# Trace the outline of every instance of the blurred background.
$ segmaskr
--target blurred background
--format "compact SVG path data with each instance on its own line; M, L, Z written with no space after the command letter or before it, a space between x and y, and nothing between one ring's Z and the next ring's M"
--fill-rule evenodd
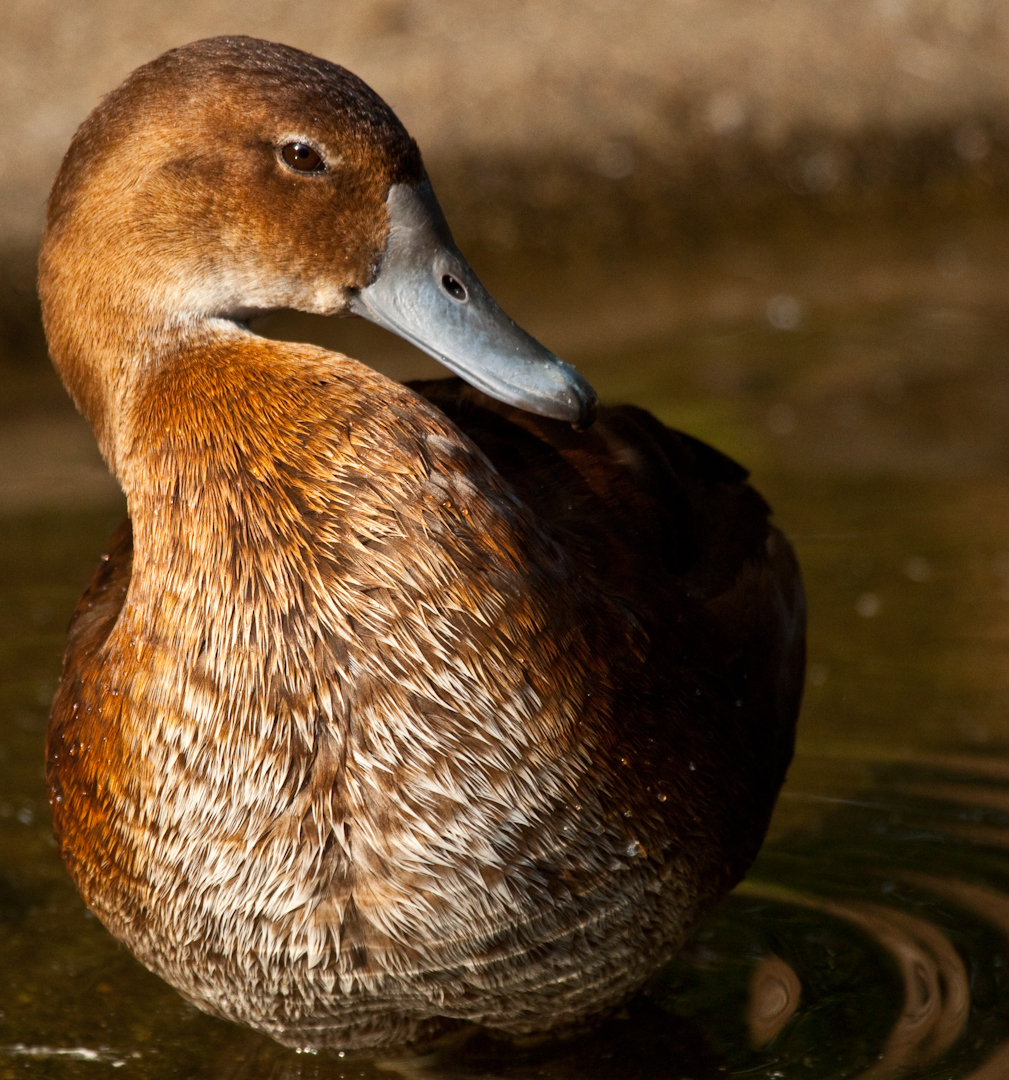
M34 265L48 188L76 125L131 69L173 46L203 36L238 32L282 41L346 65L373 85L416 137L459 244L506 311L591 378L604 400L632 400L743 461L800 553L810 601L809 670L796 759L764 851L745 887L700 928L684 956L644 1001L582 1043L523 1057L471 1040L467 1056L407 1064L357 1060L354 1076L390 1069L435 1076L680 1077L946 1077L999 1080L1009 1075L1009 212L1009 0L343 0L339 2L6 0L0 8L0 973L0 1077L88 1075L123 1067L122 1076L344 1076L342 1063L303 1060L194 1012L114 945L80 903L54 850L41 770L43 736L68 616L125 504L47 362L34 288ZM401 379L437 374L434 362L368 324L277 313L257 322L257 332L339 348Z
M766 203L811 196L836 212L925 197L943 204L959 182L986 189L1004 177L1009 120L1009 8L998 0L505 0L458 5L416 0L138 3L122 0L11 0L4 6L0 60L0 130L5 148L0 182L0 228L8 241L33 245L42 225L42 200L73 130L101 97L133 68L176 44L204 36L240 32L282 41L340 62L362 76L387 99L418 140L462 234L502 249L527 244L624 243L697 227L699 217L745 219Z
M688 325L766 325L787 331L852 305L875 310L907 295L927 295L938 305L967 294L997 306L1004 291L1004 192L1009 174L1009 4L998 0L506 0L459 5L423 0L138 3L126 0L7 0L0 14L0 362L4 376L0 506L41 505L110 491L79 427L60 426L51 407L35 438L15 422L31 404L49 397L34 297L34 261L49 186L76 125L131 69L174 45L203 36L240 32L284 41L338 61L361 75L388 100L418 140L460 244L506 300L554 349L584 360L584 352L653 341ZM739 363L717 358L697 369L708 390L739 390ZM907 462L907 447L850 444L818 447L820 455L874 454ZM778 410L777 430L789 426L789 412Z

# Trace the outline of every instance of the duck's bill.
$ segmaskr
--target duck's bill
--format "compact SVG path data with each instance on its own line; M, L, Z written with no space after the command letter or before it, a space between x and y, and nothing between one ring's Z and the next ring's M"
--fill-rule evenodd
M350 304L352 311L405 338L487 395L532 413L567 421L582 429L592 423L596 405L596 393L574 368L555 356L509 318L486 291L456 247L429 182L418 186L392 185L387 202L391 230L373 283L355 293Z

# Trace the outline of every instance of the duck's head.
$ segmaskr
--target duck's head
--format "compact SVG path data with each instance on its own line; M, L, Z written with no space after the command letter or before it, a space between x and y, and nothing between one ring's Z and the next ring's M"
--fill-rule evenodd
M82 411L90 418L109 461L115 457L109 419L144 369L170 361L190 335L233 326L255 314L285 308L330 315L359 314L401 335L489 394L524 409L584 426L591 421L596 395L580 376L513 323L489 296L456 248L430 185L416 145L388 106L359 79L341 67L292 48L241 36L202 40L168 52L136 71L103 101L77 132L52 190L40 264L40 296L53 359Z

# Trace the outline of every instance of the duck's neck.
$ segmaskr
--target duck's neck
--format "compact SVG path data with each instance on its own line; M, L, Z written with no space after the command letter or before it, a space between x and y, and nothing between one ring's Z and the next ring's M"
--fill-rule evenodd
M340 440L344 406L352 412L362 394L356 384L367 370L353 361L309 347L270 342L225 319L205 319L178 325L168 345L145 338L149 353L144 373L122 388L112 431L118 472L128 499L138 543L146 539L179 567L189 561L196 567L243 564L243 572L258 573L269 594L278 598L277 584L265 581L284 559L304 560L314 544L305 519L307 506L322 507L330 496L328 485L338 474L342 463L331 444ZM323 392L342 377L344 393ZM327 458L328 476L320 468L319 455Z
M223 296L216 305L206 303L214 297L203 297L185 304L165 284L127 278L114 260L103 275L67 273L66 251L56 260L44 248L40 263L39 287L43 303L43 317L52 362L81 414L90 422L100 450L111 470L129 495L129 463L138 436L131 425L136 401L144 396L146 387L157 382L161 373L193 355L216 349L250 332L229 314L242 315L237 303L229 305Z
M81 413L90 421L103 456L125 489L129 486L125 472L133 438L128 422L134 402L159 372L249 332L239 323L251 313L288 308L323 314L340 314L346 310L346 288L332 282L319 284L256 265L251 255L246 263L224 242L201 251L198 237L159 237L156 230L139 229L131 216L129 192L121 192L121 210L112 196L97 208L84 198L55 213L52 208L39 259L39 287L45 329L53 363Z

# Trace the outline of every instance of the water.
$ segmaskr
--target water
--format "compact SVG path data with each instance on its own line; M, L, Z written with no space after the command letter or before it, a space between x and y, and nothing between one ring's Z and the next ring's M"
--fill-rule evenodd
M364 1077L637 1080L742 1076L772 1080L894 1077L995 1080L1009 1076L1009 422L1009 304L1003 302L1005 222L964 218L898 229L726 243L705 257L496 271L491 284L521 319L584 369L606 399L633 399L745 461L800 553L810 600L810 666L797 755L763 851L747 881L699 927L680 959L622 1013L594 1029L561 1041L506 1044L478 1030L423 1056L299 1055L194 1010L117 946L79 901L53 847L42 775L42 739L67 617L121 508L94 480L94 461L65 460L78 430L45 381L27 382L17 423L19 481L7 481L0 555L0 1080L24 1077ZM369 328L276 317L263 331L337 343L398 373L428 374L429 366ZM31 500L47 483L59 498ZM93 479L67 484L68 467Z

